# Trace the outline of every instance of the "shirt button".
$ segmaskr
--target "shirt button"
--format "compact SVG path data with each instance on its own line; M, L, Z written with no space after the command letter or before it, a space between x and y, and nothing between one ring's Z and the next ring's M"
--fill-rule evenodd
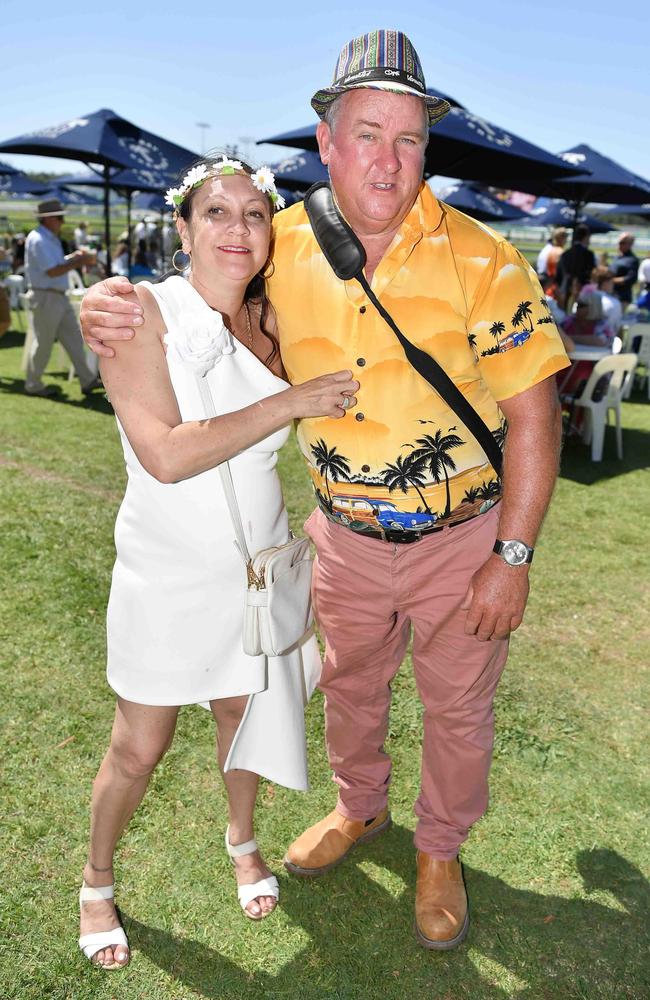
M365 418L363 413L358 411L355 415L355 419L360 422L364 420Z
M360 314L365 314L366 310L366 306L364 305L365 306L361 306L359 310Z
M361 367L365 366L366 362L365 358L361 357L356 360L356 362L357 366Z
M367 473L370 471L370 466L368 465L363 465L362 468L362 472Z

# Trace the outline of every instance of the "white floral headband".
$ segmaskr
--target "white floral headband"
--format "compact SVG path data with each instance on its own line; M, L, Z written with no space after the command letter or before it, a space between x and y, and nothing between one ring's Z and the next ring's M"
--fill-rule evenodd
M249 176L254 186L259 191L268 195L276 211L285 207L285 200L277 191L273 172L267 166L263 166L250 175L248 175L240 161L230 159L224 155L220 161L209 166L203 162L188 171L179 187L168 189L165 196L165 203L173 208L179 209L185 198L190 191L200 186L211 177L233 175L237 173Z

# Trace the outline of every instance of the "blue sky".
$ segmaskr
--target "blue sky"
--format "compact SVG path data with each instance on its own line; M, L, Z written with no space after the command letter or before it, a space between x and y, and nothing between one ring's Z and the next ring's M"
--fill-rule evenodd
M0 49L2 73L1 140L106 107L184 146L200 151L203 133L208 148L236 143L257 162L270 162L288 154L277 147L252 147L252 140L316 121L308 101L315 89L330 82L340 47L350 38L374 27L396 27L408 33L419 52L429 87L439 87L475 113L556 153L583 141L650 179L649 80L646 33L633 5L600 0L573 6L568 0L546 0L537 4L501 0L490 8L484 1L457 2L330 0L328 4L262 3L257 0L150 4L117 0L104 4L12 0L3 7ZM9 155L3 158L23 169L76 170L73 162ZM199 121L211 125L204 133L196 126Z

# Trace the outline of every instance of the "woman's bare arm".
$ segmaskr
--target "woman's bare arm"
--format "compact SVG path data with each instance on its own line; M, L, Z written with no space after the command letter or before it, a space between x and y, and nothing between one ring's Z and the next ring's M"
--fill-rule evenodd
M214 418L183 423L169 375L162 340L165 330L161 315L151 294L143 288L137 288L126 299L143 307L144 322L133 339L114 343L114 357L102 357L100 364L101 375L112 405L142 466L160 482L171 483L185 479L216 466L290 423L293 419L305 416L343 417L346 411L341 406L345 395L353 406L359 383L346 371L325 375L270 396L242 409Z

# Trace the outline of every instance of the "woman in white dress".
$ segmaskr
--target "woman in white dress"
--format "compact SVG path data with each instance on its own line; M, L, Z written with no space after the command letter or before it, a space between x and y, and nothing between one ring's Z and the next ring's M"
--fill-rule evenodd
M228 795L229 813L225 844L235 866L240 904L246 915L259 920L270 913L278 901L278 885L260 856L252 831L258 774L294 788L307 787L303 707L318 678L318 653L313 637L283 657L247 656L241 646L246 575L216 466L228 459L250 552L286 542L289 525L274 464L294 418L308 416L342 417L359 385L346 370L291 387L284 381L270 306L263 290L263 272L268 262L272 213L282 203L268 167L257 171L225 158L201 162L168 197L175 204L182 247L192 263L187 273L154 286L141 283L136 292L145 319L135 339L121 343L112 359L102 359L101 374L118 419L129 480L114 532L117 552L108 610L108 679L118 698L111 742L94 782L90 842L81 895L81 948L90 960L106 969L123 967L129 960L128 944L113 903L112 866L116 843L144 795L151 773L172 742L179 705L208 703L217 724L217 754ZM206 387L217 417L206 417Z

